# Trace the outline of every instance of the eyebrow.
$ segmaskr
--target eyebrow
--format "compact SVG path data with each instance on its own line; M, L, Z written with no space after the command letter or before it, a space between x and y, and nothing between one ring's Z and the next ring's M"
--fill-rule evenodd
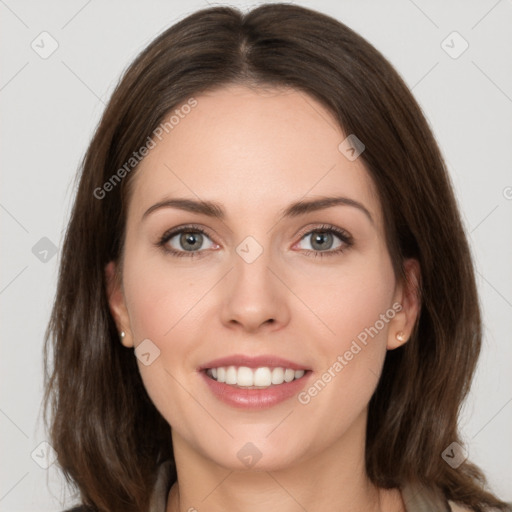
M284 217L295 217L340 205L349 206L356 208L365 214L373 225L374 221L369 211L362 203L350 198L339 196L334 197L321 197L316 199L302 200L293 203L278 212ZM193 213L202 214L216 219L224 220L226 216L224 209L220 204L212 201L208 201L184 198L166 198L147 209L142 216L142 220L155 211L162 208L174 208Z

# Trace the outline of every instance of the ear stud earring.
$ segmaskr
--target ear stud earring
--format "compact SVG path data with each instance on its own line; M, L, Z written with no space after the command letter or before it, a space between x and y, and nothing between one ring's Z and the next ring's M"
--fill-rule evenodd
M122 330L119 334L121 341L125 338L125 332L123 331Z
M398 331L396 334L396 339L401 342L404 342L406 339L405 335L403 331Z

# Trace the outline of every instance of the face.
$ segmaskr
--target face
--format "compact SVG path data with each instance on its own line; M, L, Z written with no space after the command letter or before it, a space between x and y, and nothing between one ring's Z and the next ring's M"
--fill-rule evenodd
M378 194L361 158L349 159L339 146L346 137L328 110L307 94L289 89L255 90L233 85L195 97L197 104L152 148L135 173L127 220L121 285L113 281L114 262L107 267L110 307L119 328L127 333L123 345L138 348L137 362L148 394L172 429L173 441L226 468L244 468L244 455L262 454L257 468L276 469L298 463L354 439L363 440L367 405L376 387L387 349L398 347L397 331L410 334L417 310L413 299L396 279L384 238L384 221ZM254 389L226 383L214 383L203 368L229 367L226 378L256 379L267 389ZM189 205L186 209L168 201L178 199L215 202L217 216ZM336 197L344 199L334 204L288 210L292 204ZM284 377L276 367L290 370L283 375L296 380L268 386L268 379ZM254 372L238 367L269 368Z

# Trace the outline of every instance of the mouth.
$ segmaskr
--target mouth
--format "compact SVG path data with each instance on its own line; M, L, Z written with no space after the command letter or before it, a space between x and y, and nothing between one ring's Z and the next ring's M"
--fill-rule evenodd
M291 399L307 386L312 377L313 371L307 364L270 354L253 355L234 354L210 361L197 369L208 389L217 399L232 407L248 410L258 410L270 408Z
M284 367L271 367L265 366L253 368L246 366L220 366L211 368L207 368L202 370L209 378L217 382L241 389L265 389L280 386L304 378L305 375L311 373L311 370L303 369L296 369Z

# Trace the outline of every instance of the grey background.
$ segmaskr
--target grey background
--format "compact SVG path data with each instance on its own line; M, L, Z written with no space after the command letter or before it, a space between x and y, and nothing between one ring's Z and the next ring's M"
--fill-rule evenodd
M42 342L54 294L60 253L51 252L60 248L73 197L75 172L114 85L125 67L158 33L194 10L209 5L205 2L161 1L119 1L78 0L37 2L0 0L0 35L1 69L0 84L2 157L0 199L1 246L0 303L2 345L0 403L0 511L58 511L71 503L55 464L45 470L33 460L46 461L51 451L44 446L46 435L41 425L42 369ZM472 391L461 416L461 428L471 459L483 468L495 493L512 502L512 371L512 265L512 29L512 1L455 1L398 0L386 1L296 1L334 16L367 38L394 64L422 106L447 161L474 254L485 325L484 349ZM41 44L43 30L59 43L56 51L44 60L30 45ZM441 43L455 30L470 44L466 51L454 59L446 51L459 52L463 42L452 37ZM256 4L233 2L247 9ZM50 39L45 40L46 51L50 48Z

